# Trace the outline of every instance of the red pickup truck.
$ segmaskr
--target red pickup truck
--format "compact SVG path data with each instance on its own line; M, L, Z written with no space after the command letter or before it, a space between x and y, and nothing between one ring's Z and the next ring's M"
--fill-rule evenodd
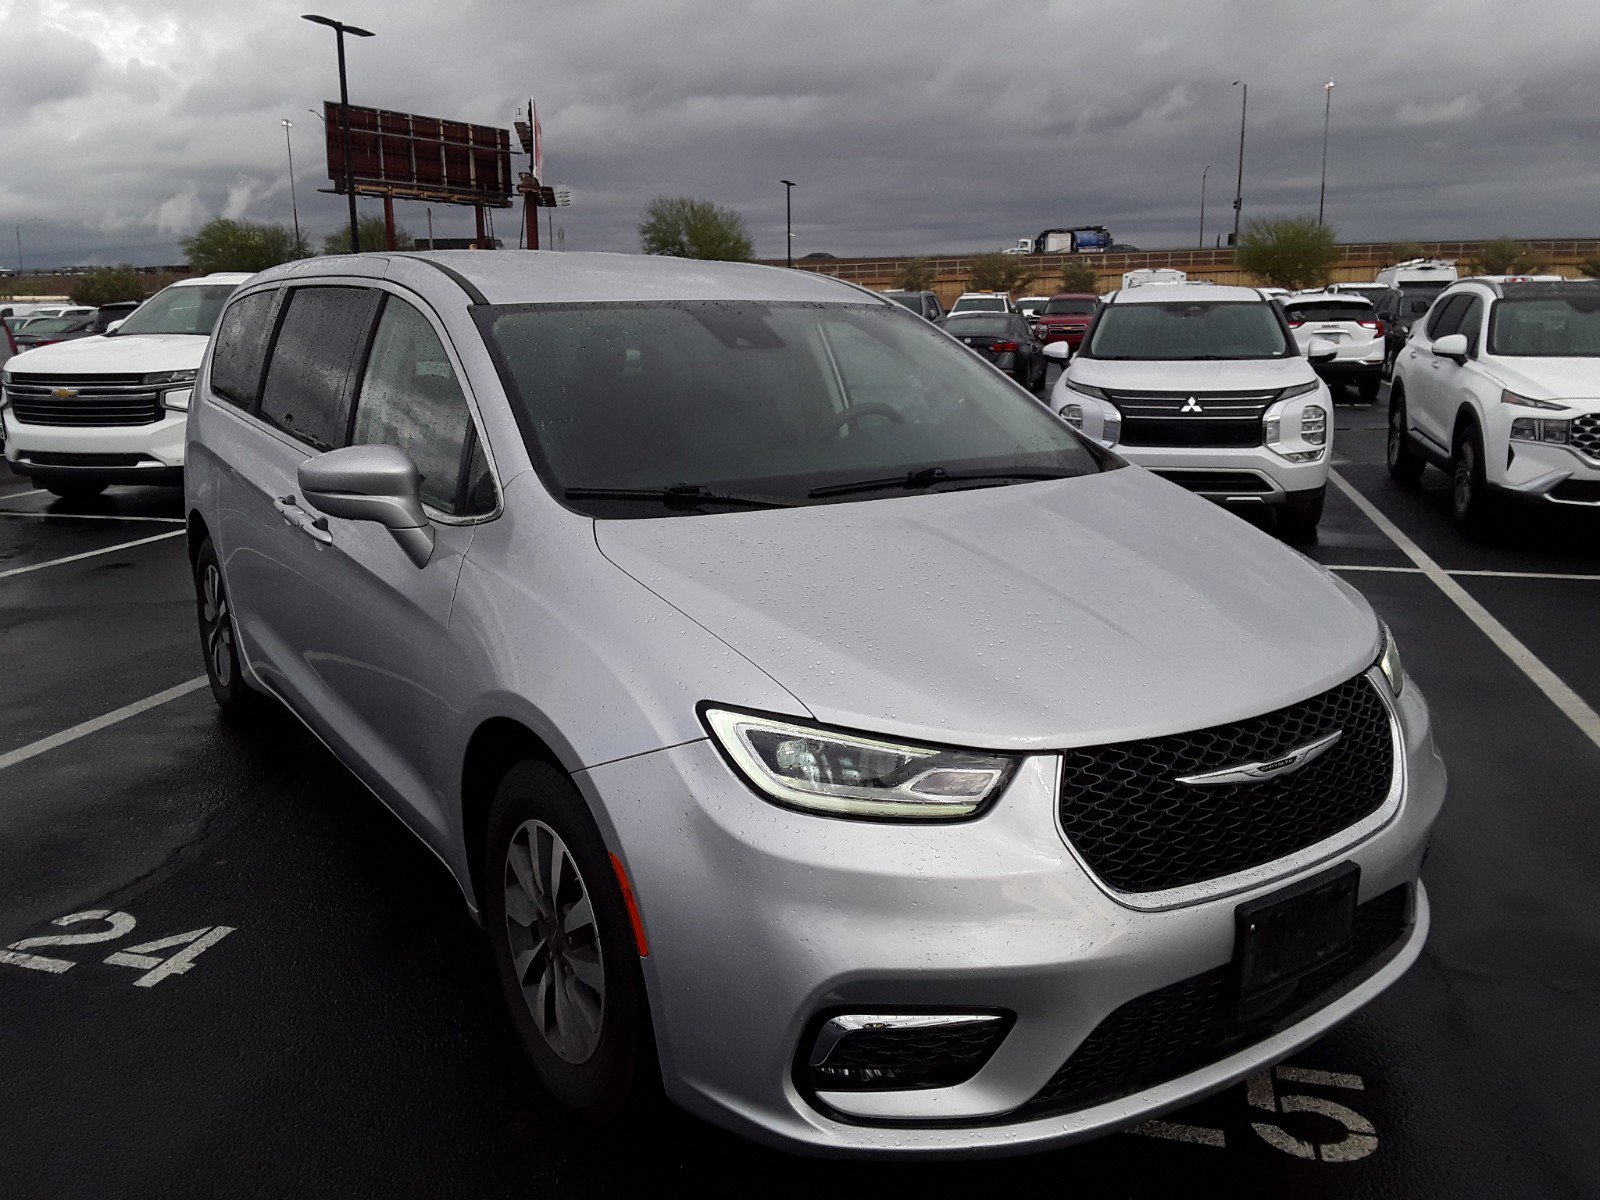
M1098 296L1088 293L1062 293L1051 296L1044 308L1034 318L1042 341L1046 344L1065 341L1073 353L1077 351L1098 306Z

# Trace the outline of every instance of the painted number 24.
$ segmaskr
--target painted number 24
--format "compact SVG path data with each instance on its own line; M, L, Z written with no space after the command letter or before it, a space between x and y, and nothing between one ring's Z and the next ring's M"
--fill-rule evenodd
M136 919L129 914L107 910L88 910L56 918L52 925L70 926L86 922L104 922L109 928L95 931L46 935L19 940L0 952L0 964L60 974L76 965L75 961L29 953L36 949L112 942L129 935L136 925ZM114 952L102 960L108 964L142 970L133 986L150 987L168 977L190 971L199 955L233 931L233 927L215 926L172 935Z

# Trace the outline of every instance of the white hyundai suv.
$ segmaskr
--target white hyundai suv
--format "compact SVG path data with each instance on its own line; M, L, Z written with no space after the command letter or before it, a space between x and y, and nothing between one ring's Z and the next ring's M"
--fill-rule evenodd
M1335 343L1314 337L1302 352L1275 301L1253 288L1191 283L1125 289L1107 297L1082 345L1053 387L1051 407L1088 437L1177 484L1225 505L1276 508L1280 532L1293 539L1312 539L1322 516L1332 438L1330 391L1312 365L1333 360ZM1066 359L1064 342L1045 346L1046 357Z
M5 365L0 409L6 457L13 470L62 497L94 496L111 483L182 484L186 421L193 381L225 301L250 274L226 273L188 279L171 285L138 308L113 333L45 346L18 355Z
M1316 373L1332 387L1355 387L1362 403L1371 404L1378 398L1385 352L1385 329L1370 300L1356 293L1313 292L1286 297L1280 301L1286 319L1298 345L1305 351L1313 338L1324 338L1335 344L1334 359L1316 364Z
M1390 402L1387 466L1396 479L1415 482L1430 461L1452 474L1452 514L1463 527L1477 527L1502 498L1600 509L1600 281L1519 283L1471 277L1443 291L1397 358Z

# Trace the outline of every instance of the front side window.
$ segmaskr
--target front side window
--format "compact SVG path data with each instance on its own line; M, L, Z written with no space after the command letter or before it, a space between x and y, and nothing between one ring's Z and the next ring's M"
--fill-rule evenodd
M757 496L785 504L824 502L812 489L921 472L935 489L943 476L983 470L1014 481L1017 471L1056 477L1095 473L1100 462L1062 422L979 359L919 319L892 305L729 302L483 306L474 309L541 474L553 494L591 515L614 517L685 515L641 499L572 497L567 489L694 489ZM904 492L861 494L863 500Z
M1284 329L1276 307L1269 301L1177 301L1156 303L1110 304L1097 318L1087 348L1088 356L1097 359L1159 361L1276 359L1295 356L1299 353Z
M1600 285L1581 285L1594 288L1596 294L1549 296L1505 297L1494 306L1489 329L1489 349L1492 354L1513 357L1600 357Z
M118 330L118 337L146 334L179 334L210 336L226 302L238 285L213 285L174 285L159 293L137 309Z
M345 445L350 379L359 366L370 332L380 293L365 287L305 287L290 290L262 393L259 416L266 421L317 450L325 451Z
M383 444L398 448L409 456L421 472L421 496L425 503L442 512L454 514L460 510L460 482L472 426L467 402L442 344L428 320L411 304L390 296L383 309L356 405L352 445Z
M252 409L258 398L267 349L272 331L272 314L277 292L268 290L244 297L229 307L219 326L213 347L210 380L212 392L241 408Z
M1436 306L1428 318L1424 330L1427 337L1434 341L1457 331L1459 319L1465 308L1468 296L1458 294L1445 299Z

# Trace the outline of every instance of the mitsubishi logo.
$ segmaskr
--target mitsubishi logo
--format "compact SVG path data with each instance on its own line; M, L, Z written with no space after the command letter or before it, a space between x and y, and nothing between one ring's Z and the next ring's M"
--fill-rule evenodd
M1249 783L1278 777L1292 772L1318 758L1339 741L1343 733L1342 729L1337 729L1281 757L1265 762L1242 763L1218 770L1176 778L1173 782L1198 787Z
M1200 413L1204 411L1203 407L1199 403L1195 396L1189 396L1186 401L1179 411L1183 413Z

